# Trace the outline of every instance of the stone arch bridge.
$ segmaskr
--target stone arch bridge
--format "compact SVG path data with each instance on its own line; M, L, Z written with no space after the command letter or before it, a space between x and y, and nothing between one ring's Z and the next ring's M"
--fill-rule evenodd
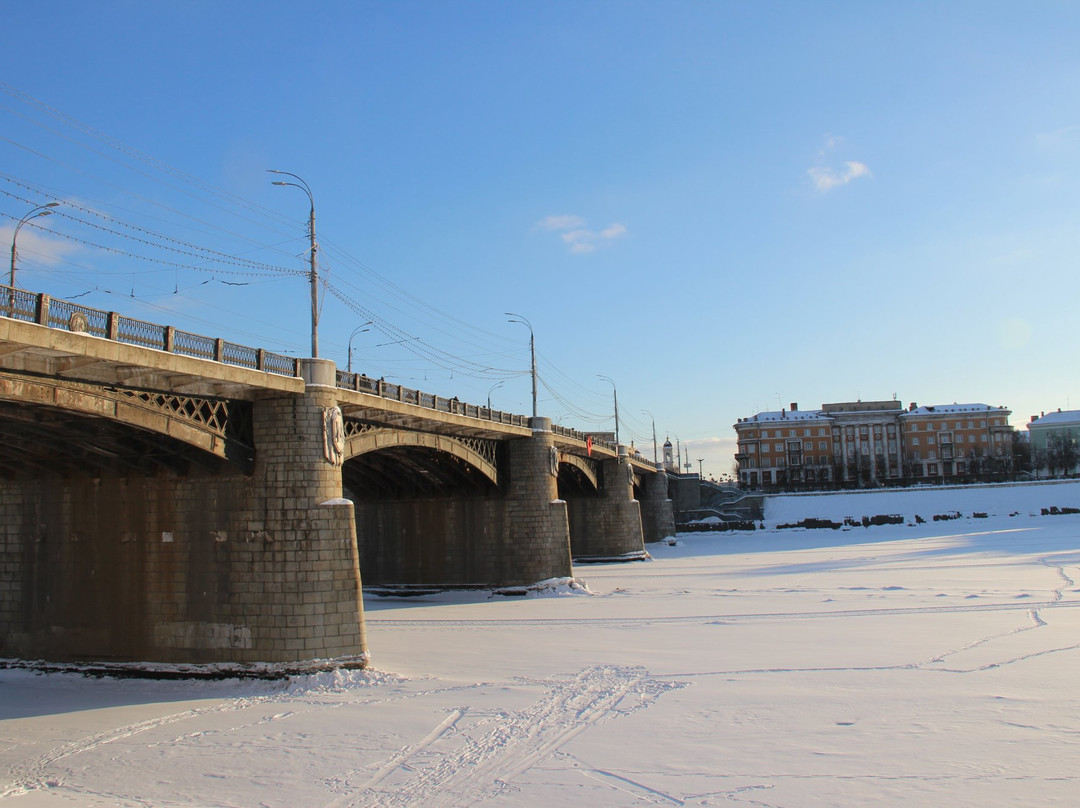
M336 370L329 360L295 359L0 286L0 657L62 661L270 662L288 665L318 659L366 665L361 582L376 587L519 587L572 574L573 560L645 558L645 543L670 535L675 527L664 471L619 447L537 419L502 413Z

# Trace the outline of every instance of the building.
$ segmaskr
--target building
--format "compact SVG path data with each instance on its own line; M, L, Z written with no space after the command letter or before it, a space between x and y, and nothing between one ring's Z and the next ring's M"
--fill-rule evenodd
M1055 412L1032 416L1027 426L1029 437L1032 466L1036 474L1041 476L1044 471L1050 476L1077 474L1080 466L1080 411L1063 411L1059 409Z
M826 486L864 487L917 482L954 482L1007 473L1012 469L1012 427L1008 426L1009 409L981 404L957 404L920 407L913 403L905 410L897 400L823 404L820 410L802 411L795 402L787 409L759 413L735 423L740 484L749 487L819 488Z

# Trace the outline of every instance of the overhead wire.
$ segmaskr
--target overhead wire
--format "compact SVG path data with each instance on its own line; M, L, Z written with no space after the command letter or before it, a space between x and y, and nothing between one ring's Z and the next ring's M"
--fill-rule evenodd
M373 328L411 355L444 371L486 380L516 379L530 372L504 362L520 353L510 340L434 306L386 278L324 236L321 240L325 271L320 279L323 301L331 295L351 311L371 322ZM1 135L0 139L69 170L102 183L182 219L258 248L286 254L279 248L300 238L282 231L296 224L292 219L215 186L125 144L0 81L0 91L76 132L77 138L1 104L0 108L146 179L240 220L286 237L272 246L138 193ZM307 276L307 271L258 261L172 237L65 199L65 207L81 212L82 216L64 212L66 218L114 238L141 245L144 250L163 251L187 258L188 262L147 255L35 225L52 236L126 258L178 270L187 270L246 278L252 283L274 278ZM417 320L431 333L476 350L477 354L467 355L441 347L398 325L383 314L386 310ZM540 380L548 394L575 416L592 423L602 423L612 416L578 407L544 378ZM330 258L382 290L377 296L341 272L334 272ZM570 378L554 364L544 360L545 373L558 377L595 398L597 394ZM150 170L122 161L78 138L88 138ZM41 193L41 189L6 175L0 177L26 191ZM174 180L195 188L196 193L177 186ZM374 297L382 307L378 312L369 303ZM48 196L57 200L63 196L53 193ZM153 171L169 177L168 182ZM218 201L208 202L205 194ZM203 284L185 287L192 290Z

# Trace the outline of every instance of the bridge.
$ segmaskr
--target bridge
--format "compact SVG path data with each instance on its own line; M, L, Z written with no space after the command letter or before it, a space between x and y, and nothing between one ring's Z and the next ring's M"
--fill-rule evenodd
M538 418L509 414L337 370L333 361L287 357L9 287L0 289L0 657L57 661L157 661L179 663L302 663L319 658L363 666L367 661L361 583L381 588L450 587L517 588L573 574L573 561L646 558L645 545L675 532L665 471L626 449Z

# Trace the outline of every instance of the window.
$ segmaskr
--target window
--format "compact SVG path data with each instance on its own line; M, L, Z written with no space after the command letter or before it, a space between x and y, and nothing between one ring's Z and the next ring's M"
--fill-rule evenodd
M927 467L927 471L928 475L936 475L938 470L936 463L930 463Z
M826 441L819 441L818 444L818 448L820 451L824 451L827 449L827 445Z
M930 450L927 454L927 459L930 460L935 460L936 458L936 452L932 450Z
M913 437L912 439L911 437L911 445L914 446L918 446L921 440L917 437Z
M919 451L914 451L912 454L913 460L918 461L922 460L921 459L921 455Z
M927 444L930 445L934 445L935 443L935 439L932 435L927 438Z
M784 448L783 444L779 443L778 443L774 445L774 451L777 452L783 452Z
M914 432L918 431L918 424L913 422L910 426L910 432Z
M803 449L805 452L809 452L813 450L813 443L810 441L808 441L803 444Z
M976 437L975 439L975 435L968 435L968 443L975 443Z
M804 429L803 432L803 437L809 437L811 433L810 429Z

